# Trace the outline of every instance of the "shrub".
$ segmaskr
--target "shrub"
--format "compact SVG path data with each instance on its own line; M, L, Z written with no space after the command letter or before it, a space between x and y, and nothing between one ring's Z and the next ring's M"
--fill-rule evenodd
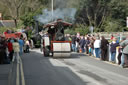
M82 36L83 35L90 33L89 31L89 27L88 27L84 25L80 24L76 26L78 27L75 28L75 32L79 32Z
M110 20L106 21L106 22L103 27L105 32L120 32L124 29L123 28L120 22L118 21L113 20Z

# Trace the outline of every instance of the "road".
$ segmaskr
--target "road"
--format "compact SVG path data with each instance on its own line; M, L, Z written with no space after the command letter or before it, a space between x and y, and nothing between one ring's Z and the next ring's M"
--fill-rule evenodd
M70 58L52 59L54 58L44 57L42 54L39 50L34 50L29 53L23 54L22 59L23 65L23 69L25 81L25 85L128 85L128 81L127 83L128 77L128 69L124 69L118 66L110 64L85 55L84 54L72 53L72 55Z

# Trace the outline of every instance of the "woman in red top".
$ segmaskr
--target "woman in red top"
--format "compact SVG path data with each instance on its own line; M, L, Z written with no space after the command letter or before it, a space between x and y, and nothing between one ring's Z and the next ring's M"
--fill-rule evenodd
M111 38L112 41L115 37L114 37L112 33Z
M8 45L9 57L12 62L13 54L13 46L10 39L8 41Z

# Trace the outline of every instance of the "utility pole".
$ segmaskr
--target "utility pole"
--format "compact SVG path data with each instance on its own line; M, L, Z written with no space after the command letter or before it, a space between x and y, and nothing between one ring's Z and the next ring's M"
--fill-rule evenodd
M54 12L53 14L54 8L54 0L52 0L51 6L52 8L52 22L53 20Z

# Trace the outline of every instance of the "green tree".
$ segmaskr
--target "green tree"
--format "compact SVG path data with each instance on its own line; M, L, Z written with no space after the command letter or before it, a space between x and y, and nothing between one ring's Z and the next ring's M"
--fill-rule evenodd
M29 23L33 22L31 19L28 18L32 18L33 14L34 16L36 11L37 13L39 9L43 8L48 4L45 4L49 1L47 0L0 0L0 10L3 14L4 15L4 19L13 19L15 22L16 28L17 26L17 20L20 20L21 15L23 18L23 16L27 19L24 19L24 20L28 19L27 20L30 20L30 22L28 21Z
M10 16L14 21L15 23L16 28L17 26L17 21L19 18L22 5L23 7L24 0L1 0L0 3L4 4L2 5L6 7Z
M111 9L112 7L111 11L111 15L112 19L117 20L123 25L121 26L126 26L126 18L128 15L128 3L127 5L128 1L128 0L113 0L113 1L110 5Z
M109 26L111 27L112 25L110 26L110 22L111 24L113 23L115 25L117 25L113 31L117 30L118 28L118 24L120 25L119 27L125 27L126 25L126 18L128 15L128 0L80 0L79 8L76 16L76 23L85 24L83 25L90 26L94 26L96 32L97 31L106 31L105 27L106 26L104 25ZM116 24L115 23L116 21Z
M108 7L110 0L83 0L80 2L81 6L80 5L79 10L76 17L76 19L77 17L76 22L81 23L83 23L89 26L94 26L95 28L99 28L103 23L105 19L108 15Z
M21 21L22 19L23 25L28 26L32 26L34 23L35 22L34 17L35 16L38 14L42 13L42 9L44 8L41 8L37 10L32 12L29 12L20 17Z

